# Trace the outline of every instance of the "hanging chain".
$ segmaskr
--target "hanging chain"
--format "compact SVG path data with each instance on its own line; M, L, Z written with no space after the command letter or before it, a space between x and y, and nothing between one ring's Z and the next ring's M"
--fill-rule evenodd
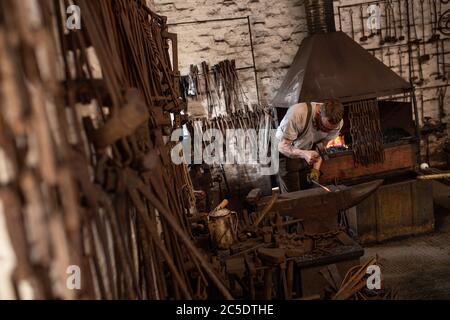
M349 116L351 127L350 131L353 139L353 149L355 156L355 162L366 166L377 163L383 163L385 159L383 148L383 139L378 104L377 100L365 100L349 104L350 115Z

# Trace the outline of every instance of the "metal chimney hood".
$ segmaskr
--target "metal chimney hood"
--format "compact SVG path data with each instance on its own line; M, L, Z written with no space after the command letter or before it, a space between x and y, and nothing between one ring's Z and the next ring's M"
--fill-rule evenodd
M274 106L278 108L287 108L299 102L323 101L328 98L337 98L344 102L349 102L409 92L412 88L410 84L373 56L366 50L343 32L336 32L334 24L333 0L305 0L305 6L307 14L308 26L310 35L304 39L294 60L273 102Z

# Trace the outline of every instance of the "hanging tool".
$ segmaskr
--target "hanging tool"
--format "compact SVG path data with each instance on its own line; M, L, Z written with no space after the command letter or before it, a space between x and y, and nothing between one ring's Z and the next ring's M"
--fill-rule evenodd
M385 43L389 43L392 41L391 30L391 16L389 8L389 3L390 2L386 1L385 6L386 28L385 37L384 39Z
M373 26L371 26L370 29L371 33L368 36L368 38L372 38L379 34L379 29L377 28L373 28ZM369 13L368 11L369 15L371 15L370 11ZM376 30L376 32L373 31ZM378 28L378 25L377 26Z
M430 19L432 35L428 41L428 42L432 42L436 41L440 39L440 34L437 33L438 27L438 23L437 8L436 1L438 0L428 0L429 4L430 12Z
M402 5L402 0L399 0L398 4L399 10L399 27L400 35L398 39L400 41L404 41L405 39L405 37L403 31L404 28L403 23Z
M402 50L400 46L398 49L399 71L399 74L402 78L403 76L403 67Z
M389 8L390 20L391 27L393 31L394 32L389 35L391 35L390 40L391 43L396 43L398 39L397 38L396 20L395 15L394 8L392 2L393 1L388 1L389 6L387 7Z
M430 76L435 76L435 80L439 80L443 78L443 76L440 71L441 71L440 58L440 54L439 41L436 41L435 43L436 51L436 55L435 53L436 59L436 72L430 74Z
M360 6L360 17L362 29L362 37L360 38L360 42L365 42L369 39L368 38L365 34L365 25L363 13L363 8L361 4Z
M385 43L382 30L383 29L383 25L382 27L381 25L378 33L380 38L379 45L381 46L385 44ZM377 3L378 8L379 6L379 10L381 13L381 7L379 3ZM381 20L381 17L380 18Z
M388 51L386 55L388 56L388 65L391 70L392 68L392 64L391 55L393 54L388 46Z
M442 86L441 88L439 88L438 100L439 112L439 122L442 123L442 120L446 117L445 106L445 90Z
M420 86L421 85L423 84L424 80L423 70L422 65L420 62L420 44L417 44L417 57L419 73L419 77L418 82L415 83Z
M351 9L349 9L349 12L351 24L351 29L352 39L355 40L355 34L354 25L353 14L353 10Z
M422 38L423 50L422 54L419 59L419 63L423 64L424 63L430 60L430 54L429 56L426 52L425 32L425 26L424 7L424 0L420 0L421 13L422 33Z
M409 65L410 77L411 77L410 80L414 83L418 78L415 73L415 69L413 55L412 48L411 50L410 57L411 57Z
M418 38L416 24L415 12L414 5L414 1L411 1L411 13L412 21L411 21L413 29L414 34L414 38L410 40L410 43L416 44L420 43L421 39Z
M421 109L421 121L423 125L425 121L424 102L424 91L422 90L420 95Z
M441 61L442 65L442 81L447 81L447 72L446 67L445 54L445 44L444 40L446 39L441 39L443 40L438 41L438 44L440 41L441 45L441 53L442 57Z

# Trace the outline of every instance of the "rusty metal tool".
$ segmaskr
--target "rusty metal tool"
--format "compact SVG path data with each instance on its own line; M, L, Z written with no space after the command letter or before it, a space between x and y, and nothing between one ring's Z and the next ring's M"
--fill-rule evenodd
M399 47L398 52L399 68L399 74L402 78L403 76L403 63L402 52L401 47Z
M334 192L332 190L327 187L326 187L318 182L314 181L315 180L310 180L311 182L312 183L317 186L321 188L327 192L332 193L330 192Z
M430 55L426 53L426 49L425 32L425 26L424 7L424 0L420 0L421 17L422 31L422 47L423 51L421 56L420 57L419 61L420 63L424 63L430 60Z
M279 193L274 193L271 199L267 205L263 210L253 225L255 227L257 227L262 221L265 217L270 211L278 199L279 195Z
M400 33L398 40L401 41L405 40L405 37L403 33L404 26L403 25L402 2L403 1L399 0L398 4L399 10L399 35Z
M365 33L365 27L363 11L363 7L364 6L360 5L360 16L362 32L362 37L360 38L360 42L365 42L369 39L368 38Z
M392 15L393 30L394 32L393 39L392 37L393 42L397 42L399 40L397 36L398 36L397 31L397 22L395 14L395 9L393 4L391 2L390 8Z

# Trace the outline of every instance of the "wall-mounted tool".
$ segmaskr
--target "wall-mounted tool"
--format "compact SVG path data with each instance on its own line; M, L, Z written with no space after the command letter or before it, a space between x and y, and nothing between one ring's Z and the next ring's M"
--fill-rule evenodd
M398 53L399 69L399 74L402 78L403 76L403 63L402 50L400 46L398 49Z
M389 3L388 0L385 4L385 8L384 12L385 12L386 29L384 41L387 43L392 42L391 27L391 13L389 7Z
M381 61L384 65L384 56L383 47L381 47L379 48L380 52Z
M428 0L430 11L430 18L431 28L432 34L428 42L432 42L436 41L440 39L440 35L438 32L437 34L438 26L437 6L436 1L438 0Z
M435 56L436 62L436 72L431 73L430 76L434 76L435 78L435 80L439 80L443 78L443 76L440 71L441 71L440 60L440 54L439 41L437 41L435 42L436 52Z
M422 89L420 96L421 110L420 108L421 114L421 119L422 125L425 121L424 108L424 92Z
M379 34L379 30L377 27L376 29L372 27L370 29L371 33L368 36L369 40L370 39L374 37Z
M415 83L419 86L423 85L424 81L424 77L422 65L420 62L420 57L421 59L420 52L420 44L417 44L417 58L418 62L419 78L417 83Z
M411 79L416 85L420 86L424 83L423 71L421 63L419 63L420 55L420 44L416 44L416 53L414 57L413 55L415 54L411 53L412 56L411 61ZM418 71L418 75L416 75L415 64L417 63L418 68L417 73ZM417 62L414 61L416 60Z
M350 7L349 12L351 24L351 29L352 39L355 40L355 35L354 24L353 15L353 11Z
M368 38L365 33L365 24L363 12L363 8L361 4L360 6L360 16L362 31L362 37L360 38L360 42L365 42L369 39Z
M399 39L398 40L397 27L397 21L393 4L391 4L390 7L392 16L393 30L394 31L393 38L393 42L397 42Z
M426 47L425 36L426 38L425 31L425 26L424 7L424 0L420 0L421 17L422 31L422 36L423 50L422 54L419 59L419 63L424 63L430 60L430 54L429 56L426 52Z
M391 0L388 0L387 3L387 9L389 16L389 20L388 18L389 23L389 27L388 25L389 31L389 42L394 43L396 43L398 39L397 38L396 20L393 5Z
M447 81L447 72L445 54L446 56L445 47L445 43L443 38L440 42L441 44L441 52L442 60L441 58L442 68L442 81ZM439 44L439 41L438 42Z
M392 68L392 62L391 57L392 53L390 49L390 47L388 47L386 55L388 58L388 65L391 70Z
M384 28L381 26L379 30L379 35L380 39L379 44L381 46L385 44L385 40L384 39L382 29ZM379 3L377 3L378 8L379 6L379 10L381 13L381 7ZM381 20L381 17L380 18Z
M399 21L399 36L398 40L400 41L404 41L405 39L404 33L403 32L404 28L403 23L402 4L402 0L400 0L398 1Z
M442 124L442 120L446 117L445 106L445 88L441 87L442 88L439 88L438 100L439 112L439 120Z

